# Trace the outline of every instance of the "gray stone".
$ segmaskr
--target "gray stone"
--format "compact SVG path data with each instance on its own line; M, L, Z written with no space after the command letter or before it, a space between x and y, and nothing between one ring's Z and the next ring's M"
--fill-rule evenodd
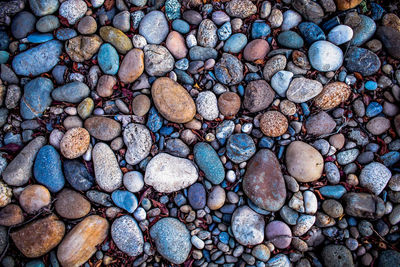
M135 219L128 215L124 215L116 219L113 223L111 227L111 235L113 240L119 249L130 256L133 257L137 256L143 253L143 249L144 243L143 235Z
M380 163L376 162L372 162L363 168L359 177L360 185L370 190L375 194L378 195L382 192L386 185L389 181L392 176L392 175L389 169L384 165Z
M128 164L135 165L137 164L149 155L151 149L152 143L152 139L149 130L143 125L139 124L131 123L124 129L123 134L124 142L128 148L125 155L125 158Z
M252 245L256 245L262 243L264 239L264 235L265 223L263 216L255 212L247 206L242 206L238 208L233 212L231 224L233 234L236 240L241 244L247 246Z

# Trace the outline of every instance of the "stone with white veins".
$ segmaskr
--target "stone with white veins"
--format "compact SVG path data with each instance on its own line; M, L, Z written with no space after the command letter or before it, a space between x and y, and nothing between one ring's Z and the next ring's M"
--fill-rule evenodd
M210 91L203 91L205 92L200 92L196 100L196 105L198 113L205 119L210 121L214 120L218 117L219 113L218 106L218 102L216 97L214 93Z
M169 193L177 191L190 186L196 181L198 177L198 173L196 168L194 164L190 160L173 156L166 153L160 153L152 158L146 167L145 176L144 180L146 184L151 186L157 191L163 193Z
M128 215L124 215L124 216L117 218L113 223L111 227L111 235L113 240L119 249L130 256L133 257L140 255L143 251L144 242L143 235L140 229L138 224L135 219Z
M141 162L145 158L149 155L151 149L152 143L152 139L149 130L144 125L133 123L131 123L124 129L123 134L123 138L124 142L127 146L127 151L125 155L125 158L128 164L135 165Z
M386 185L389 181L392 175L390 170L384 165L380 163L376 162L372 162L363 168L359 177L360 185L370 190L375 194L378 195L382 192Z

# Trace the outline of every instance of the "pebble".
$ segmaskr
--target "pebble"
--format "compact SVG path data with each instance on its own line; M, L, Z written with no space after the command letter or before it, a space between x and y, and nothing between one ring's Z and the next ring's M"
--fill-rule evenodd
M90 189L93 185L94 181L94 179L85 166L85 165L78 160L64 160L63 162L63 166L65 178L71 186L75 189L79 191L86 191Z
M31 119L42 116L43 112L49 107L51 103L51 99L50 94L53 89L53 84L50 79L40 77L32 80L25 85L24 90L24 94L20 103L21 116L25 119Z
M281 70L274 74L271 79L271 86L279 96L284 97L286 96L286 92L288 89L293 76L293 73L289 71L287 71Z
M138 206L138 201L135 195L132 193L128 191L122 190L115 190L111 195L111 197L116 206L127 211L127 212L132 213L135 211Z
M17 205L15 204L10 204L1 209L0 212L0 225L7 226L13 226L21 223L24 221L24 217L22 209Z
M196 184L191 185L188 190L188 197L189 203L193 209L197 210L202 209L205 207L206 203L206 192L202 184L198 183L194 183Z
M377 162L372 162L364 167L361 172L359 177L360 185L368 189L375 194L378 195L382 192L386 185L389 181L392 176L391 171L386 167L382 164Z
M268 83L264 80L253 81L249 82L245 90L245 93L243 103L244 108L245 108L251 112L257 112L266 109L272 102L275 96L274 92Z
M131 50L133 46L131 40L120 30L116 28L109 26L104 26L100 28L99 33L101 37L105 42L109 42L119 53L124 54Z
M125 128L123 132L123 136L124 142L128 149L127 150L125 156L126 162L132 165L137 164L149 155L152 144L152 139L149 130L143 125L132 123Z
M123 184L127 190L134 193L138 192L142 190L144 186L144 183L143 174L137 171L132 171L125 173L123 177Z
M105 74L114 75L118 72L119 66L119 57L117 52L115 48L110 44L107 43L102 45L101 46L98 53L98 60L99 66L101 69Z
M91 204L84 196L77 192L69 189L64 189L59 193L57 194L57 198L54 204L56 212L63 218L72 219L77 219L81 218L85 216L90 212L91 208Z
M341 49L333 44L327 41L321 40L322 41L317 41L312 44L309 49L308 54L310 62L312 67L320 71L326 72L331 71L335 71L340 68L343 62L343 53Z
M256 13L257 9L257 7L249 0L232 0L227 4L226 9L227 14L232 17L237 17L243 19L248 17Z
M353 259L351 252L345 247L341 245L336 245L330 244L332 245L325 246L322 251L323 260L325 265L328 266L332 267L347 266L354 266Z
M51 196L49 190L45 187L41 185L29 185L22 191L19 197L19 203L22 209L29 214L34 214L41 210L41 209L46 207L50 205L51 200Z
M60 148L61 154L65 157L69 159L72 159L77 158L81 156L85 153L89 146L90 141L90 137L89 133L86 129L77 127L79 128L73 128L69 130L66 132L61 140L60 144Z
M217 210L221 208L224 204L225 203L226 195L225 190L220 186L214 186L211 191L208 195L207 202L207 207L211 210Z
M287 31L297 26L302 20L301 15L295 11L293 10L288 10L283 13L283 21L281 27L281 28L283 31Z
M364 76L368 76L373 74L377 72L381 66L381 63L379 59L376 54L369 50L364 48L354 47L350 48L345 59L345 64L348 70L352 72L358 72Z
M52 91L51 95L53 99L54 100L62 102L75 103L79 103L89 95L89 87L85 84L81 82L77 81L76 81L64 85L57 88Z
M60 5L59 12L60 16L61 16L67 19L69 24L74 25L80 18L84 16L87 10L87 6L85 2L82 0L67 0Z
M306 120L305 126L308 134L316 136L320 136L331 133L335 129L336 125L336 123L330 115L324 111L322 111L310 117Z
M261 115L260 120L260 128L264 135L271 137L277 137L282 135L287 131L288 127L288 121L286 117L281 113L278 111L268 111Z
M173 57L167 48L160 45L147 45L144 49L144 61L145 69L148 74L152 76L163 76L167 73L173 69L175 62Z
M214 69L216 78L223 84L226 85L235 85L239 83L243 80L244 76L243 71L243 64L236 57L232 55L227 53L223 53L222 58L215 65Z
M118 217L113 223L111 227L111 235L113 240L119 249L130 256L133 257L137 256L143 253L144 241L143 235L141 231L137 222L132 217L128 215L123 215L125 216Z
M53 193L60 191L64 187L65 183L65 179L63 173L61 165L60 155L54 147L50 145L44 145L39 151L36 157L34 164L33 172L36 180L41 184L45 186ZM64 145L63 138L61 141L61 150L64 148L63 143ZM70 141L73 142L73 140Z
M271 222L266 226L265 232L266 230L266 238L276 247L280 249L284 249L288 247L290 245L292 237L292 233L291 230L288 225L283 222L276 220Z
M88 131L91 136L102 141L110 141L114 139L120 135L121 131L121 125L116 121L112 119L105 117L95 116L89 118L85 120L84 124L84 128Z
M247 206L241 206L235 210L232 216L231 227L234 236L237 241L242 245L247 246L252 245L256 245L262 243L264 239L264 234L265 222L263 216L255 212Z
M232 160L233 162L238 164L239 163L246 161L252 157L255 154L256 150L254 142L250 136L246 134L240 133L239 134L235 134L230 136L227 142L226 149L227 154L228 158Z
M225 171L221 162L217 154L213 148L208 144L204 142L198 142L194 147L193 152L195 161L200 169L204 172L205 176L211 183L216 184L220 184L223 180L225 176Z
M302 103L307 101L313 98L322 92L323 88L322 84L318 81L305 78L296 78L292 80L286 93L287 99L295 103Z
M319 95L314 98L314 105L324 110L328 110L336 107L347 100L350 96L351 92L350 87L346 84L342 82L335 82L325 85L322 91Z
M218 102L216 97L214 93L210 91L206 91L204 92L200 92L198 96L197 97L196 102L197 112L206 120L210 120L210 121L214 120L218 117L219 113L218 106Z
M299 49L303 47L304 46L304 42L301 36L295 32L293 31L284 31L279 34L277 40L282 46L293 49Z
M328 40L334 44L337 45L341 45L346 43L350 41L353 37L353 32L352 28L346 25L338 25L331 29L328 35Z
M241 104L241 100L239 95L233 92L223 92L218 99L218 108L221 113L225 116L234 116L239 112Z
M261 60L265 58L265 57L268 53L270 49L268 42L262 39L255 39L247 44L245 48L243 53L244 59L248 61L252 61Z

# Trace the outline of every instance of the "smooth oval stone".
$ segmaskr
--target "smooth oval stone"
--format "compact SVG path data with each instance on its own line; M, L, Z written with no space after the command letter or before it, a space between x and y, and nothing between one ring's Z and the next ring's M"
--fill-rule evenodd
M308 44L311 44L317 41L321 40L325 40L326 38L324 33L320 27L314 23L310 22L303 22L298 25L298 28L300 32L305 39Z
M144 17L141 21L139 27L139 34L143 36L149 44L159 44L164 41L168 34L169 30L168 23L163 12L159 11L152 11L147 14Z
M140 229L138 224L135 219L128 215L124 215L116 219L113 223L111 227L111 235L113 240L119 249L123 252L127 254L132 257L135 257L143 253L144 241L143 235Z
M205 207L206 203L206 192L203 185L199 183L194 183L196 184L191 185L188 190L188 198L190 205L192 208L197 210L202 209Z
M62 51L63 44L56 40L51 40L21 53L14 57L12 63L12 67L17 75L28 76L37 76L41 74L49 71L59 62Z
M184 88L176 82L169 78L165 77L161 77L156 80L152 85L151 92L155 106L162 116L166 118L167 120L178 123L184 123L188 122L193 119L196 113L196 107L194 101L185 88Z
M217 210L221 208L224 204L226 199L226 194L224 189L220 186L215 186L210 190L212 191L208 194L207 203L207 207L212 210Z
M252 25L251 35L253 39L262 38L267 36L271 33L271 29L269 25L264 21L262 20L256 20Z
M197 46L193 46L195 47L190 48L189 52L189 56L191 60L195 61L199 60L203 61L213 58L211 59L216 59L218 55L218 52L213 48Z
M353 267L354 265L353 261L353 257L349 249L344 246L340 245L337 245L331 244L324 247L321 254L324 262L327 267Z
M73 103L77 103L81 102L84 98L88 97L90 91L88 86L85 84L81 82L75 81L59 87L53 90L52 93L52 98L57 101L64 102Z
M241 61L239 59L232 55L227 53L223 53L222 58L215 65L214 70L216 78L223 84L226 85L235 85L239 83L243 80L244 76L243 71L243 65Z
M17 205L15 204L9 204L0 210L0 225L7 226L13 226L21 223L24 221L24 217L22 209Z
M252 157L256 151L255 145L253 140L249 135L242 133L238 133L240 134L235 134L230 136L227 143L226 149L227 157L237 164L246 161Z
M272 211L277 211L284 205L286 198L286 191L285 182L280 167L280 165L274 153L266 149L260 149L248 163L246 172L243 181L243 189L246 195L259 207L265 210Z
M293 10L288 10L283 13L283 22L281 26L281 28L284 32L285 31L289 30L295 27L300 23L302 19L300 14Z
M212 48L216 46L218 40L217 33L217 28L213 21L208 19L205 19L200 23L197 34L197 39L200 46L205 47L210 47Z
M144 54L142 50L135 48L128 52L128 54L123 58L118 74L118 76L122 82L127 83L131 83L135 81L143 74L144 70Z
M85 120L84 125L85 129L89 132L91 136L102 141L110 141L114 139L120 135L121 131L121 127L120 123L110 118L105 117L95 116L96 117L92 117Z
M286 93L287 98L291 101L297 103L302 103L307 101L313 98L319 94L323 89L323 88L322 84L318 81L305 78L296 78L292 80Z
M29 0L29 4L31 8L31 9L36 16L44 16L56 12L59 6L59 1L57 0Z
M290 244L292 240L292 234L291 230L288 225L283 222L274 220L267 225L265 230L267 239L271 241L276 247L280 249L284 249L288 247Z
M32 185L28 185L22 192L19 197L19 203L23 210L29 214L35 214L41 209L49 205L51 201L51 196L49 190L45 187L41 185L34 184Z
M66 179L73 188L79 191L86 191L90 189L93 185L94 183L94 179L87 169L83 163L78 160L64 160L63 163L64 174Z
M282 32L278 35L277 40L280 44L286 47L294 49L299 49L303 47L304 46L304 42L301 36L295 32L293 31L284 31L286 32Z
M400 32L390 27L379 27L377 31L377 35L382 42L388 53L393 57L397 59L400 59L399 45L400 45Z
M308 134L316 136L319 136L333 132L336 126L336 123L330 115L324 111L322 111L318 113L309 117L306 122L305 126Z
M49 252L58 245L61 241L64 235L65 231L65 226L63 222L59 218L53 214L42 219L37 220L26 225L22 228L9 234L16 246L26 257L33 258L39 257Z
M157 191L163 193L169 193L177 191L187 187L193 184L197 180L198 176L198 172L193 163L189 160L177 157L164 153L160 153L153 157L147 165L144 179L145 183L153 187Z
M59 28L56 33L56 37L58 40L65 41L73 38L77 36L77 32L74 29L70 28Z
M65 157L69 159L73 159L82 156L86 152L89 147L90 143L90 136L87 130L83 128L77 127L76 128L72 128L67 131L62 138L60 144L60 148L61 154Z
M361 21L357 26L353 28L353 37L351 41L351 45L356 46L361 46L373 36L376 30L376 25L374 21L369 17L364 15L358 15L361 19Z
M119 66L119 56L115 48L110 44L106 43L107 44L102 44L99 50L98 55L98 63L101 69L105 74L114 75L118 72Z
M359 5L362 1L363 0L351 0L341 1L337 0L336 2L335 0L338 9L342 11L345 10L351 9Z
M363 76L367 76L372 75L379 71L381 63L377 55L368 49L356 47L349 48L349 50L345 59L346 67L350 72L360 72Z
M211 121L216 119L218 117L219 113L218 107L218 103L217 99L215 95L212 91L205 91L199 93L196 99L196 105L197 111L203 118L203 119Z
M49 15L39 19L36 24L36 29L40 32L45 33L50 32L58 28L60 25L59 19L55 16L53 15Z
M384 165L380 163L376 162L372 162L367 165L362 169L359 177L360 185L368 189L375 194L378 195L381 193L386 186L392 176L391 171Z
M195 145L193 150L194 158L199 168L204 172L207 179L214 184L220 184L224 179L225 175L225 171L221 161L218 156L218 155L212 146L204 142L200 142Z
M320 153L316 149L309 145L303 142L299 141L293 141L288 147L286 151L286 163L289 174L294 177L297 181L302 182L311 182L317 180L321 177L323 170L324 166L324 162L322 157Z
M65 183L65 179L62 170L60 156L57 151L54 147L50 145L46 145L40 149L36 157L34 165L34 175L36 180L41 184L47 187L52 193L60 191L64 187Z
M125 155L125 158L128 163L132 165L135 165L141 162L145 158L149 155L151 149L152 143L152 139L149 130L143 125L139 124L131 123L124 129L123 136L124 142L128 148Z
M190 25L186 21L179 19L177 19L172 22L172 26L173 30L174 30L182 34L187 34L190 30Z
M241 206L235 210L232 216L231 224L232 232L236 240L242 245L247 246L252 245L256 245L262 243L264 239L264 234L265 222L263 216L257 213L247 206Z
M191 237L189 231L183 223L176 219L171 217L167 217L160 220L156 223L150 228L150 236L154 241L156 245L157 251L166 259L172 263L177 264L181 264L186 261L192 246L191 243Z
M113 201L118 207L123 209L129 212L129 213L133 213L135 211L138 206L138 202L136 196L132 193L128 191L122 190L116 190L112 193L111 197Z
M62 266L79 266L85 263L97 250L96 246L102 243L107 236L108 232L109 224L107 220L97 215L92 215L87 217L73 228L65 237L57 249L57 258Z
M45 137L39 136L34 139L26 145L14 159L9 163L5 169L2 174L3 179L8 185L17 186L21 186L28 182L29 179L32 175L32 171L34 163L35 158L41 147L45 145L46 141Z
M293 0L292 3L293 8L302 15L305 19L313 22L317 24L319 24L324 16L324 12L322 8L318 3L311 0Z
M20 104L20 108L21 116L25 119L32 119L37 117L41 117L43 113L50 105L52 101L50 94L53 89L53 84L51 80L43 77L39 77L32 80L25 85L24 90L24 94L21 100Z
M120 30L110 26L104 26L100 28L100 35L103 40L110 43L115 47L118 52L122 54L126 54L127 52L133 48L132 41Z
M90 202L82 195L75 191L68 189L63 189L57 196L54 206L56 211L61 217L69 219L77 219L81 218L85 216L90 212L91 206Z
M247 43L247 36L241 33L235 33L237 34L233 34L225 43L223 48L224 52L233 53L238 53L245 47Z
M26 38L28 42L33 43L43 43L49 41L53 39L53 35L49 33L33 33L29 35L28 34L27 38Z
M107 192L112 192L118 188L122 185L122 173L114 153L108 145L104 143L98 142L94 147L92 152L92 156L96 181L100 188Z
M243 19L244 19L256 13L257 11L257 6L253 4L250 0L233 0L229 2L228 2L226 6L226 12L232 17L237 17Z
M326 72L331 71L335 71L340 68L343 62L343 53L341 49L333 44L327 41L318 41L313 43L309 49L308 54L309 59L312 66L315 69Z
M261 60L265 58L265 57L268 53L270 49L268 42L262 39L255 39L247 44L244 50L243 55L246 61L252 61Z
M331 30L328 35L328 40L334 44L336 45L340 45L345 43L351 40L353 36L353 32L352 28L346 25L338 25Z
M350 97L351 93L350 87L345 83L341 82L334 82L326 85L324 87L322 91L319 95L315 97L313 101L315 106L325 110L331 109L338 106L342 103L344 102Z
M29 12L25 11L21 11L17 15L13 17L11 24L11 32L14 37L18 39L20 39L26 37L29 33L33 31L35 26L36 20L35 16Z

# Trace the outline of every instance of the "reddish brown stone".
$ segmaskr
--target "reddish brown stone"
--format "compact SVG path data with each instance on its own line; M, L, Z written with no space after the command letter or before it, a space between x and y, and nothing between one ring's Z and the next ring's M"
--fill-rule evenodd
M218 102L218 107L220 112L225 116L235 116L238 112L240 108L241 102L239 95L233 92L225 92L219 97Z
M263 133L267 136L272 137L277 137L282 135L287 131L288 127L288 121L286 117L281 113L277 111L268 111L261 116L260 121L260 128Z
M255 61L260 59L264 59L270 50L270 49L269 45L267 41L262 39L255 39L247 44L244 50L243 55L245 60L250 61Z
M7 206L0 210L0 225L7 226L11 226L19 224L23 222L24 218L22 210L18 205L12 204L7 205Z

